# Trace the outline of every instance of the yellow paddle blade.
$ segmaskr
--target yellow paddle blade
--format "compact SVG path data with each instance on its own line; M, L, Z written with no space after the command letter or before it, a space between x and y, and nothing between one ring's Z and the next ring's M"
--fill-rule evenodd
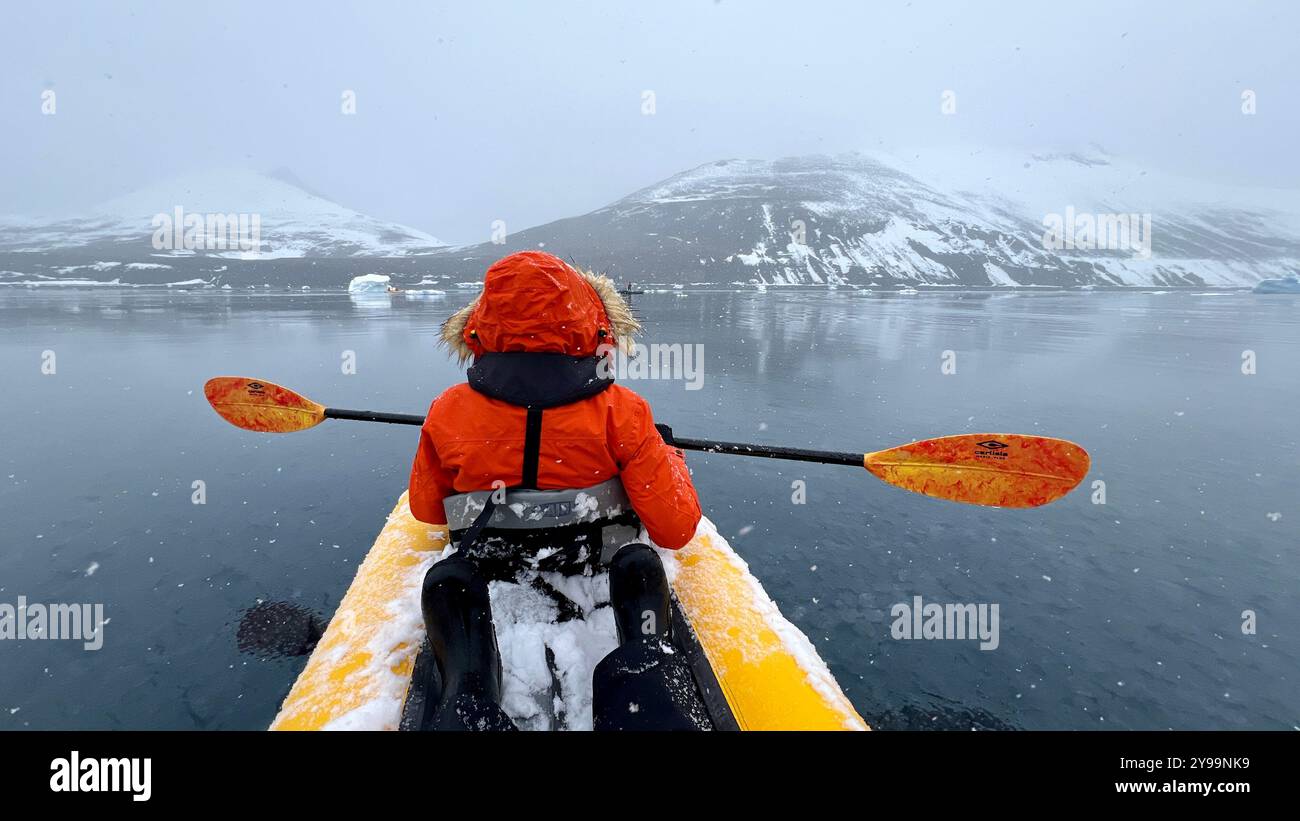
M924 495L972 504L1011 508L1037 507L1061 498L1079 484L1088 472L1091 459L1083 448L1067 440L1019 434L964 434L920 441L864 455L864 467L885 482Z
M216 377L205 383L204 390L207 399L217 413L233 425L251 431L280 433L297 431L313 427L325 420L325 407L306 398L289 389L266 381L242 377Z

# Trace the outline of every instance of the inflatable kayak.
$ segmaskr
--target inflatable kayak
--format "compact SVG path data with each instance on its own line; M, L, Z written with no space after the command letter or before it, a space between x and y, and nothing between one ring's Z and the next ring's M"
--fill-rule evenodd
M682 695L693 681L715 729L867 729L808 639L786 619L725 540L704 517L690 542L680 551L658 551L664 570L656 585L667 582L672 643L683 650L690 669L672 681ZM429 701L438 676L419 675L425 636L420 602L426 572L450 553L448 529L417 522L401 497L272 724L272 729L402 729L411 727L411 705ZM630 643L618 641L626 620L613 618L607 568L605 550L623 551L630 542L607 542L601 525L601 555L578 576L533 579L530 585L494 580L487 590L493 627L501 644L502 709L516 728L579 729L593 725L592 673ZM1086 477L1091 459L1083 448L1067 440L1018 434L978 433L935 438L870 453L822 451L681 438L659 425L663 438L681 449L864 467L886 483L939 499L1004 508L1035 508L1064 497ZM242 377L216 377L204 384L205 395L219 415L240 429L281 433L305 430L332 418L422 426L425 416L329 408L274 383ZM630 514L622 501L576 489L568 503L503 504L496 512L468 497L495 530L497 513L508 509L521 521L611 522ZM461 540L475 511L447 498L443 508L456 518ZM658 714L639 712L647 725L660 726ZM567 544L581 552L591 540L575 538Z
M675 641L683 648L715 729L749 730L868 730L809 640L783 616L744 563L706 517L691 542L679 551L659 550L672 591ZM357 573L337 611L271 725L272 730L398 730L419 695L412 686L425 640L419 598L427 568L442 558L448 543L448 529L414 520L403 493ZM507 696L503 705L517 725L526 729L590 729L590 685L592 665L616 644L610 613L599 608L600 577L555 580L584 616L559 623L544 596L527 586L494 582L491 593Z

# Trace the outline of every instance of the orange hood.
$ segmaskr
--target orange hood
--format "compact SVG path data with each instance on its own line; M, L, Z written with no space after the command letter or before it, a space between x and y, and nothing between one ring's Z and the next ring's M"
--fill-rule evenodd
M609 344L627 345L640 326L610 278L579 270L550 254L533 250L508 255L490 266L486 273L483 291L467 306L449 318L442 327L442 340L462 360L488 353L522 352L555 353L584 357L596 355L599 346Z

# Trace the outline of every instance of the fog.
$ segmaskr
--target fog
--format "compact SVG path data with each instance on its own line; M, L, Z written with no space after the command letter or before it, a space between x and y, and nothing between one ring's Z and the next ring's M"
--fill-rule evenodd
M119 4L42 2L7 8L0 34L0 213L59 215L76 211L167 176L215 167L288 168L313 190L350 207L461 243L485 240L495 219L514 230L599 207L667 176L715 159L953 145L1065 151L1097 144L1116 154L1183 174L1258 185L1300 187L1295 148L1300 130L1299 5L1291 3L1098 3L1087 4L915 2L796 3L682 0L650 3L156 3ZM1243 92L1253 92L1255 114L1243 114ZM950 90L955 112L940 107Z

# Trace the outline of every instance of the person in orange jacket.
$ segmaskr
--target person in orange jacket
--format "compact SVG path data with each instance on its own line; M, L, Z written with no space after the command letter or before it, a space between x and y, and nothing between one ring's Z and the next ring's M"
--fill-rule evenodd
M444 500L451 496L501 487L552 490L591 488L616 476L653 543L676 550L691 541L702 514L682 452L663 441L646 400L610 379L609 356L614 345L628 345L639 326L611 279L578 270L549 253L529 251L509 255L488 267L482 294L444 323L441 339L464 361L472 358L465 383L452 386L434 400L424 423L410 479L409 506L416 519L432 524L447 524ZM596 729L700 729L709 721L681 652L673 648L668 586L659 556L646 544L630 543L618 550L608 562L609 590L620 645L599 664L593 676L593 721ZM482 555L475 552L478 531L494 510L489 502L474 524L460 531L458 552L435 563L425 576L421 608L439 677L424 684L439 700L424 708L421 730L507 730L515 727L501 706L501 670Z
M472 358L467 382L450 387L433 401L424 424L410 479L409 506L416 519L433 524L446 524L443 500L452 494L492 489L495 482L539 489L585 488L619 475L631 503L655 544L675 550L691 541L702 513L682 452L666 443L655 427L649 404L638 394L606 377L601 358L614 345L629 344L639 325L611 279L580 271L551 254L530 250L506 256L487 269L482 294L443 323L442 340L463 361ZM539 448L532 459L526 458L530 412L538 421Z

